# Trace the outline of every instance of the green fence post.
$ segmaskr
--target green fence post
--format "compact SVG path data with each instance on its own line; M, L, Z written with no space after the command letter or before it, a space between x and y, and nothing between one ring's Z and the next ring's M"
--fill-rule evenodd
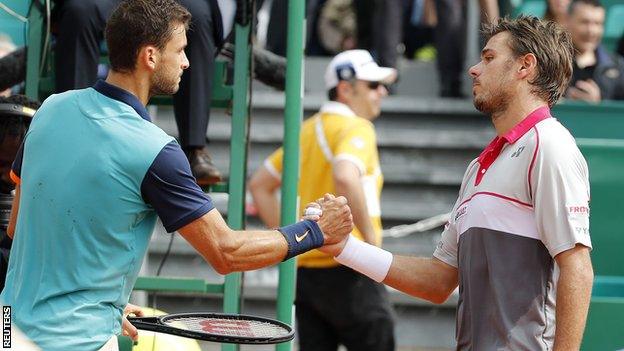
M302 107L303 87L303 78L305 6L305 0L290 0L288 5L287 65L286 74L286 101L284 129L284 167L281 190L281 225L293 224L297 219L298 201L297 195L299 176L299 154L300 128L303 115ZM277 310L277 319L292 325L293 316L294 291L296 275L294 258L279 265L279 276ZM276 350L285 351L291 350L292 342L277 345Z
M30 12L28 26L27 58L35 58L33 59L27 60L26 75L25 95L34 100L39 100L40 60L42 56L42 37L44 21L43 17L43 13L45 6L40 0L32 0Z
M232 113L230 153L229 191L227 220L229 226L233 229L239 230L244 228L245 182L247 170L247 143L249 132L249 107L250 97L249 93L250 81L250 69L251 52L249 44L250 24L243 26L236 24L235 33L234 89ZM240 292L242 284L242 274L237 272L226 275L224 290L224 313L240 313ZM239 349L239 345L227 344L222 344L222 351L233 351Z

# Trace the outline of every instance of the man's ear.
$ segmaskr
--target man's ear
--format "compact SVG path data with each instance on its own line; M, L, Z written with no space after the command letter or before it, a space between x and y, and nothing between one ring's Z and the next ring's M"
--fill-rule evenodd
M138 57L138 64L151 71L155 70L156 67L160 58L160 52L156 47L151 45L147 45L142 47L139 52Z
M345 99L351 96L353 92L353 85L349 82L341 79L336 87L336 90L338 99Z
M532 53L528 53L520 57L519 60L520 65L517 72L518 76L523 79L529 78L533 78L534 75L537 74L537 60L536 56Z

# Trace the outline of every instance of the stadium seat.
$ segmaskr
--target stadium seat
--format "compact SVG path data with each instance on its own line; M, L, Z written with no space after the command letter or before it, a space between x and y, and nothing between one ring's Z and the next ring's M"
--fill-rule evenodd
M620 350L624 349L624 334L621 332L624 325L624 277L602 276L597 276L594 281L594 285L588 318L582 344L581 350L585 351L602 350Z
M617 42L624 32L624 1L620 2L622 3L612 4L606 8L607 10L605 22L605 27L603 39L603 43L610 51L614 51L617 44Z
M624 140L588 139L577 139L577 143L588 164L591 190L590 199L590 229L593 247L592 256L595 275L624 276L624 264L622 264L622 248L624 248L624 236L621 231L624 226L624 218L620 210L620 204L624 203L624 177Z
M528 15L532 15L541 18L544 16L546 9L546 2L543 0L530 0L528 1L524 1L517 6L513 8L512 13L513 17L517 17L521 14Z
M603 39L603 43L608 50L614 51L617 44L617 42L624 32L624 0L602 0L601 2L606 11L605 28ZM511 13L513 17L518 17L520 14L531 15L541 18L545 15L546 9L546 0L519 0L517 1L510 1L511 9L512 7Z
M624 245L624 236L621 229L624 225L624 218L621 214L619 205L624 201L624 179L621 175L624 170L624 140L590 139L577 139L577 143L587 161L589 167L591 191L591 202L590 229L593 247L591 254L595 277L586 329L583 340L582 350L620 350L624 348L624 335L621 330L624 325L624 266L622 262L622 249ZM617 117L621 120L622 115L612 117ZM590 116L585 117L591 121Z
M599 104L568 100L558 104L553 107L553 116L568 128L575 138L623 139L624 139L624 102L618 101L604 101Z
M26 38L25 23L19 20L4 10L0 9L0 34L4 34L11 38L12 42L17 46L21 46L25 44ZM29 2L21 0L3 0L2 3L19 15L26 16L28 10Z
M610 7L609 8L607 14L605 25L605 31L604 33L605 37L610 37L619 38L624 32L624 3L620 4L616 4Z

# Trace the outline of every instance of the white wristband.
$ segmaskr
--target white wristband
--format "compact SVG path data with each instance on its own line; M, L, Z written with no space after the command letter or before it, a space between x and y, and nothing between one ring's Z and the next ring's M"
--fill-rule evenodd
M378 282L382 282L386 277L392 263L393 256L390 252L364 242L350 235L344 248L340 254L335 257L336 261L357 271L365 275Z

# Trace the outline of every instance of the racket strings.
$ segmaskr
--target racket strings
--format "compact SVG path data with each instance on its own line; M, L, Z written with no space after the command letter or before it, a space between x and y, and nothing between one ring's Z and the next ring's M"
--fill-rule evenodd
M279 325L263 321L231 318L193 317L179 317L177 318L167 319L164 323L170 326L191 331L216 335L239 337L258 338L271 338L282 337L288 335L290 331Z

